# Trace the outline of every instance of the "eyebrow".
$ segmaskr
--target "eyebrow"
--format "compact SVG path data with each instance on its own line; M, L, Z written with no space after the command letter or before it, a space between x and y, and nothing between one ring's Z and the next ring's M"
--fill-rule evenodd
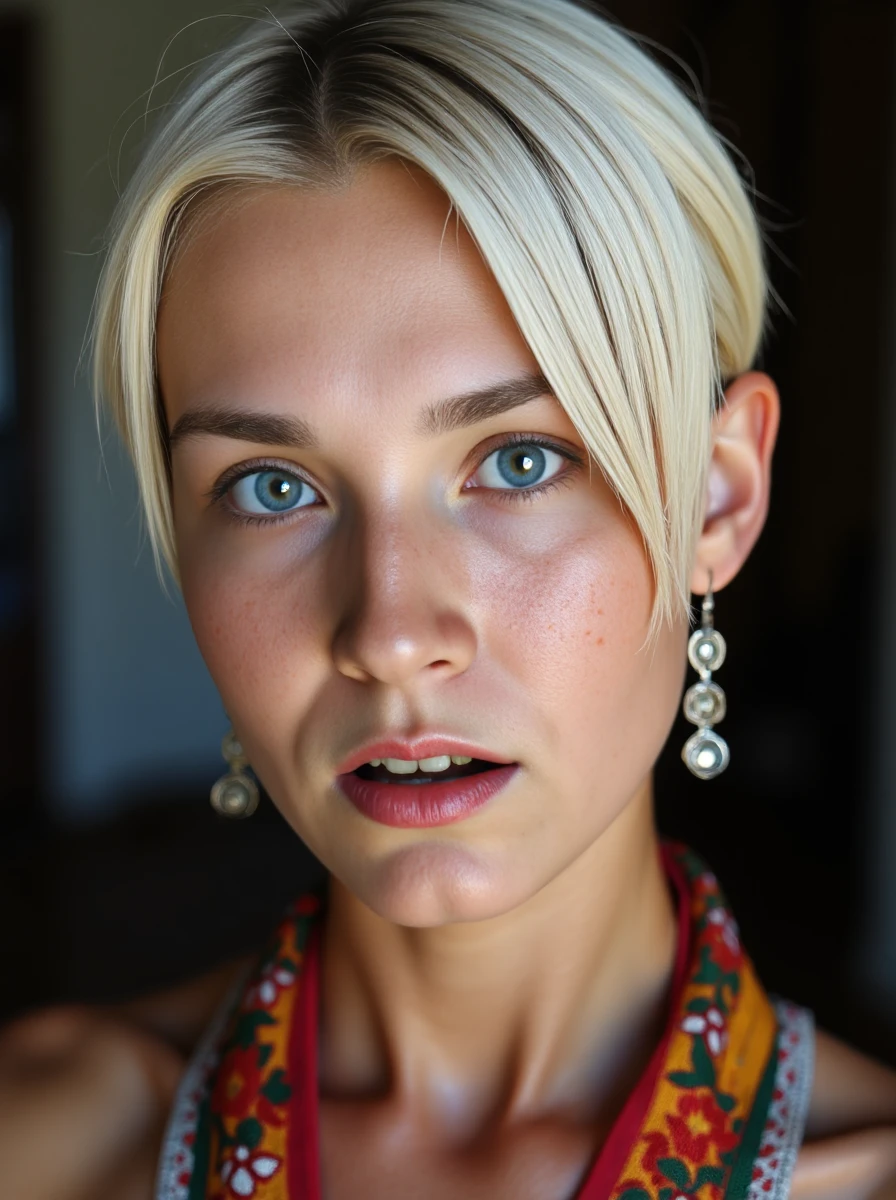
M200 408L186 412L177 420L168 440L169 452L183 441L200 436L216 436L257 443L291 446L299 449L316 447L318 441L308 423L299 418L239 409L238 408Z
M550 384L541 372L526 372L518 376L472 391L436 402L425 407L418 421L418 432L433 436L467 427L507 412L551 393Z
M298 449L317 448L319 441L311 425L302 418L231 408L201 407L185 413L178 419L168 438L169 453L178 444L190 438L206 435L224 437L263 444L288 446ZM470 426L505 413L539 398L553 395L545 375L536 370L427 405L418 418L417 429L422 435L435 436Z

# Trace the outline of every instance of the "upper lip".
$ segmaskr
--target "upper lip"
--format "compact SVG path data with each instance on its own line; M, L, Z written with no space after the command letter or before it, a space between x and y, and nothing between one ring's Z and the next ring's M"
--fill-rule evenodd
M451 735L430 734L410 740L391 738L367 742L351 753L337 768L337 775L347 774L373 759L395 758L413 760L441 756L465 756L508 765L514 761L493 751L462 740Z

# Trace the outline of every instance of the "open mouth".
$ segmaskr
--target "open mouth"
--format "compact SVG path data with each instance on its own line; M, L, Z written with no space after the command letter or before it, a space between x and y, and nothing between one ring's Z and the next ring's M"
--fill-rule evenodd
M447 782L498 769L507 765L474 758L468 762L459 764L451 761L449 766L441 770L424 769L418 762L413 771L394 771L386 767L384 763L376 765L369 763L364 764L351 773L361 779L373 782L415 785Z
M336 788L365 816L382 824L402 828L421 828L445 825L465 819L503 792L520 771L520 764L494 761L460 754L437 754L419 759L403 758L372 758L353 769L337 775Z

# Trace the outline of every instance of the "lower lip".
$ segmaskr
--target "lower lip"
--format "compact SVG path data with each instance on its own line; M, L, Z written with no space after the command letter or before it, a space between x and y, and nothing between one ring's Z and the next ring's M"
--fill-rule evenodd
M508 784L518 771L520 764L511 764L472 775L437 783L395 784L366 780L351 772L337 776L336 784L362 814L382 824L402 828L414 828L440 826L460 821L482 807Z

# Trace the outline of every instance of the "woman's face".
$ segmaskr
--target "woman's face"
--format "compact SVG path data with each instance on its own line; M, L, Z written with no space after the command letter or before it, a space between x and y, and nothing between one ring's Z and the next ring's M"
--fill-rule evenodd
M269 188L248 192L196 230L169 274L157 328L159 374L173 447L173 503L182 588L198 644L249 760L281 812L316 855L354 893L385 918L414 927L495 916L523 903L583 854L646 783L678 707L685 665L685 623L645 651L653 584L641 540L559 404L537 383L472 402L469 394L539 373L537 364L473 241L449 216L449 200L424 172L390 161L365 170L346 191L324 194ZM420 745L422 758L479 750L472 757L517 767L432 787L366 767L339 783L346 766L378 757L369 747L384 741Z

